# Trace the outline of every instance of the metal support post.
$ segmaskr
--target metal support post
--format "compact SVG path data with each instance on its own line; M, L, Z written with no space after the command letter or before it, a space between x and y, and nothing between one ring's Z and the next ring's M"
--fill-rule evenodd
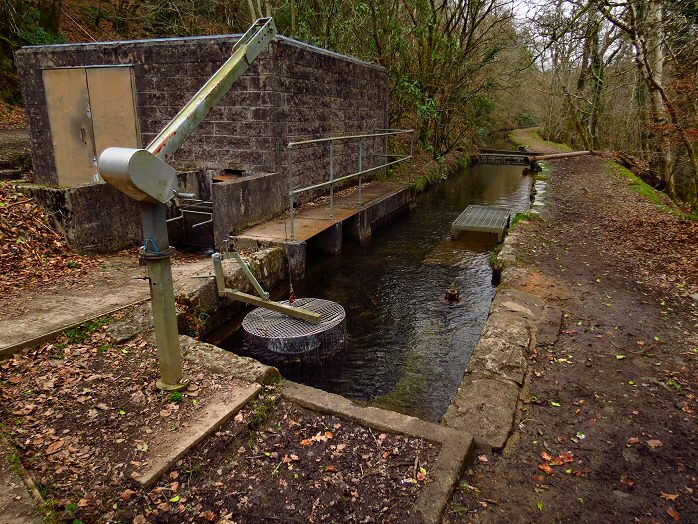
M157 386L160 390L177 391L185 389L189 384L189 380L183 378L182 361L180 350L170 258L175 250L169 246L166 221L166 204L140 203L144 240L140 255L145 261L150 283L151 301L157 346L160 375Z
M223 270L222 266L222 262L223 256L219 253L214 253L212 256L213 262L215 279L217 288L217 292L219 296L223 294L225 290L225 279Z
M330 140L330 219L334 220L334 186L333 182L334 178L334 150L333 146L334 142Z
M414 129L411 133L410 152L410 166L413 166L414 160L413 161L414 151L414 139L415 135L414 134Z
M362 200L362 174L361 176L362 170L362 165L364 150L364 143L363 138L360 142L359 154L358 171L360 173L358 179L358 207L359 209L363 207Z
M292 147L289 143L287 150L287 156L289 184L290 213L290 240L293 241L295 240L294 222L294 185L292 167Z

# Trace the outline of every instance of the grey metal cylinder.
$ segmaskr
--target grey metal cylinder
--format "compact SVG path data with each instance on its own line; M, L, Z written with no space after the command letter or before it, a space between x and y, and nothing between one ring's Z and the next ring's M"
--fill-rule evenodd
M267 309L258 308L249 313L242 322L245 353L259 360L272 364L280 364L300 361L307 362L318 361L335 355L343 351L347 344L346 317L343 307L333 301L311 298L303 298L295 301L293 304L321 314L321 323L313 324Z

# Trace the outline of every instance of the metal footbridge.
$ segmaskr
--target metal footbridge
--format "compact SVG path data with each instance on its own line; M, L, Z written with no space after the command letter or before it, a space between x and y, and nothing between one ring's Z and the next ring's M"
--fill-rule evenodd
M498 235L498 241L502 240L505 232L510 223L511 209L492 206L469 205L458 217L453 223L451 229L452 237L456 237L459 233L464 231L486 233L493 233Z

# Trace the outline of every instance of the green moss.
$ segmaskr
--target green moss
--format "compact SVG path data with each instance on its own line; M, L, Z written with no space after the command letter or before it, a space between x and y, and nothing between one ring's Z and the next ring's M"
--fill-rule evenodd
M646 183L639 177L626 168L610 160L605 160L604 163L608 171L613 174L629 180L631 189L641 195L654 204L666 207L665 202L660 195L664 194L656 190Z
M503 244L499 244L496 248L489 253L488 258L489 263L491 267L495 269L499 267L499 262L498 258L499 254L501 251Z
M528 212L517 213L511 221L510 226L510 230L513 230L520 223L524 221L535 219L540 219L539 214L530 211Z
M432 169L424 175L419 177L414 180L413 185L418 194L428 189L432 185L438 182L445 181L447 178L447 174L442 167Z
M83 342L89 338L90 334L98 330L102 327L111 323L116 319L110 316L105 316L94 320L88 321L72 329L65 331L65 335L71 343L79 343Z
M670 197L661 191L656 190L631 171L611 160L605 160L604 163L606 169L610 174L621 177L629 181L629 187L635 192L641 195L650 202L660 207L664 210L684 220L698 221L698 213L687 213L677 207Z

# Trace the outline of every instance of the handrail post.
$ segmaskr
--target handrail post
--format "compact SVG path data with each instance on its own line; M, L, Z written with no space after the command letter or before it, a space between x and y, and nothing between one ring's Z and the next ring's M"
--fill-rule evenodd
M334 150L333 146L335 141L330 141L330 219L334 220L334 186L333 182L334 178Z
M359 154L359 158L358 169L359 173L358 182L358 209L362 208L362 175L361 173L363 168L362 164L364 149L364 142L362 138L360 142Z
M293 181L292 160L292 147L290 143L287 148L287 166L289 181L289 188L290 210L290 240L295 242L294 219L294 185Z
M413 129L410 133L411 138L410 147L410 166L413 166L414 162L413 158L414 154L414 139L415 135Z

